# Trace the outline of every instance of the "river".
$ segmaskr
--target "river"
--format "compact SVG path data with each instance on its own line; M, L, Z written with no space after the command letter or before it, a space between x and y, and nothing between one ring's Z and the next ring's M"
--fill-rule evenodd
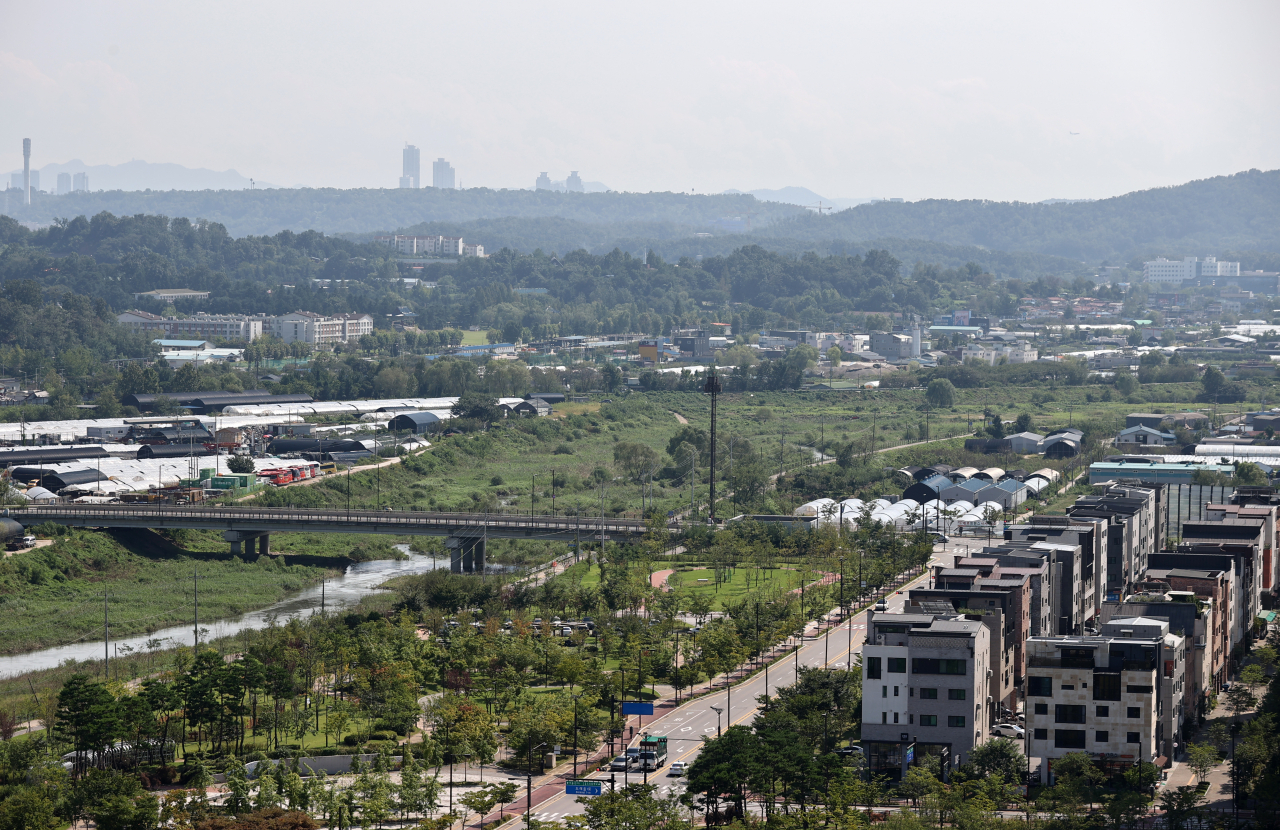
M401 560L379 560L357 563L348 567L344 574L266 607L234 618L201 623L201 639L205 640L232 635L248 629L266 628L269 619L286 620L292 617L307 617L319 611L323 602L325 609L331 612L354 605L390 578L449 567L449 557L434 557L408 552L408 545L396 545L408 558ZM53 668L69 660L80 661L100 659L103 655L103 642L99 639L15 655L0 657L0 679L31 671ZM147 651L149 642L153 647L164 648L193 644L193 626L187 624L159 630L148 634L110 640L112 655L127 647L132 651ZM519 569L491 563L486 570L496 573Z

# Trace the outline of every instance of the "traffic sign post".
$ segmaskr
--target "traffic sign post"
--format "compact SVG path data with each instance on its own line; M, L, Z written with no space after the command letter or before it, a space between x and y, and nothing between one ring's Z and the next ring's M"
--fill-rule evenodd
M572 780L566 782L566 794L575 795L598 796L602 794L602 781L586 780Z

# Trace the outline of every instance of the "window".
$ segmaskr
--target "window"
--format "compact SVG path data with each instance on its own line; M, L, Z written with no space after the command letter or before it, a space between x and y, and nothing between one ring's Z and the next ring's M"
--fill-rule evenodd
M920 726L937 726L937 715L921 715Z
M935 688L920 688L920 699L929 699L936 700L938 697L938 690Z
M871 656L873 657L867 657L865 662L866 676L869 679L881 679L881 657Z
M1100 705L1096 707L1096 716L1100 718L1104 718L1109 717L1109 707Z
M887 698L888 694L888 686L886 685L881 687L882 689L882 698Z
M922 658L912 658L912 672L918 674L932 674L963 675L967 674L966 660Z
M882 724L887 724L887 712L882 712Z
M1048 715L1048 703L1035 703L1034 706L1034 713L1037 715Z
M948 727L957 728L965 728L965 716L948 716Z
M1074 690L1076 685L1072 684L1064 684L1059 687L1063 690Z
M1137 732L1128 732L1126 742L1133 744L1141 744L1141 733Z
M1129 684L1126 691L1130 694L1149 694L1153 692L1153 687L1149 685L1137 685Z
M899 696L899 686L894 685L893 690L893 694L896 698L897 697Z
M1093 700L1116 701L1121 700L1121 691L1120 674L1094 674Z
M1141 707L1127 707L1127 718L1141 718Z
M1055 748L1082 749L1086 746L1086 732L1083 730L1069 730L1057 729L1055 732Z
M966 689L948 689L948 700L966 700Z
M906 658L891 658L887 658L887 671L890 673L906 673Z
M1051 677L1046 677L1028 676L1027 694L1030 696L1040 696L1051 697L1053 694L1053 682Z
M1082 724L1086 722L1086 715L1085 706L1081 705L1066 705L1060 704L1055 706L1055 722L1059 723Z
M1109 740L1109 733L1106 731L1095 731L1095 742L1100 743L1107 743Z
M1048 735L1047 734L1048 730L1045 728L1035 728L1034 731L1034 738L1038 740L1047 740Z
M899 713L894 711L893 716L893 721L895 724L899 723Z

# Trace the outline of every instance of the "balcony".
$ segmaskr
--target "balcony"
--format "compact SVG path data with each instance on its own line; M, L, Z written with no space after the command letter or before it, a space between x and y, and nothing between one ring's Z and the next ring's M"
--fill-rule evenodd
M1048 657L1028 656L1028 668L1086 669L1091 670L1095 668L1095 662L1093 658L1079 657Z

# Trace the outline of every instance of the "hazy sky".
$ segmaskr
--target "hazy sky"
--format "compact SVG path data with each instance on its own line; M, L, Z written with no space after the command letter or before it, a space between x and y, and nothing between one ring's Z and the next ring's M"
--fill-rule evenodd
M466 3L292 2L8 2L0 8L0 170L21 166L21 137L33 138L36 166L78 158L91 165L140 159L225 170L285 186L396 187L403 143L419 145L428 182L430 160L442 155L455 164L462 186L529 187L543 169L560 180L572 169L618 190L718 190L806 186L829 197L1038 199L1105 196L1253 168L1280 168L1280 2L820 2Z

